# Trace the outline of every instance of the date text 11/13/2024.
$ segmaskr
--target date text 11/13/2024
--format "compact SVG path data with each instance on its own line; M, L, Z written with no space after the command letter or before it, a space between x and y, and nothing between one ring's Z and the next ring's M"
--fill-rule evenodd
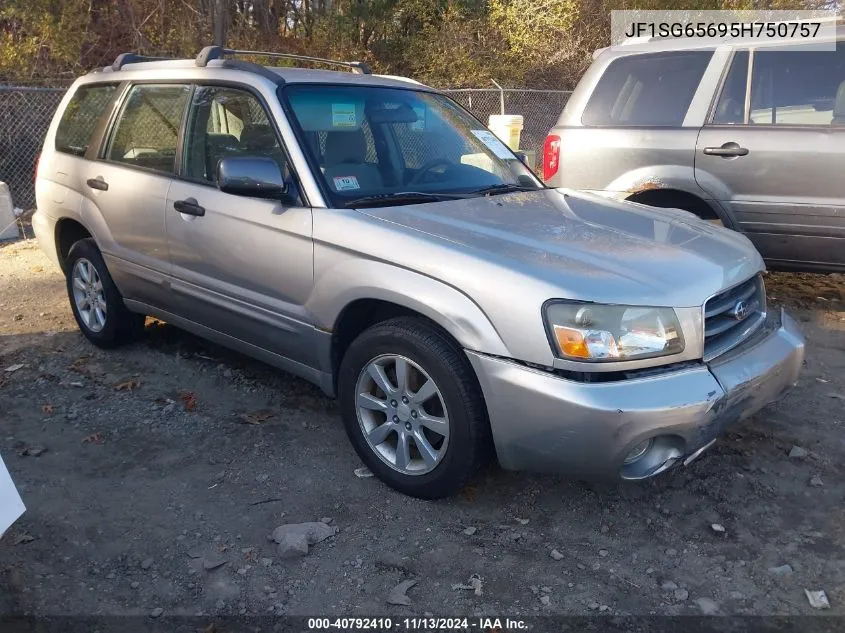
M355 617L347 618L309 618L307 622L307 630L375 630L424 631L447 630L474 630L489 633L497 633L507 631L527 630L528 626L524 620L508 618L484 617L469 618L465 617L408 617L395 619L384 617L361 618Z

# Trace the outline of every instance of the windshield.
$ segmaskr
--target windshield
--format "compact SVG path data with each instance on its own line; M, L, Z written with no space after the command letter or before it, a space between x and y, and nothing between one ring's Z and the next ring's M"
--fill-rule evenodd
M365 86L289 85L283 90L304 139L303 148L316 172L323 179L333 207L355 206L357 200L374 196L394 197L399 205L463 194L505 192L522 188L541 188L541 184L511 150L481 124L445 96L421 91ZM399 196L410 192L430 195Z

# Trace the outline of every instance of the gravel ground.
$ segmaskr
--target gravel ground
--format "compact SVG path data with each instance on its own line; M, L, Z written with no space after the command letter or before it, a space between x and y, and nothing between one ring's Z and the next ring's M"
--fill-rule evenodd
M773 301L790 305L808 337L807 364L799 385L787 398L735 428L695 464L641 484L595 485L492 468L473 486L446 502L423 502L394 493L374 479L353 474L361 465L345 438L336 406L312 385L153 321L142 341L121 351L103 352L85 342L72 321L61 277L31 241L0 246L0 450L29 509L0 542L0 614L380 614L398 616L433 614L814 614L803 590L825 590L833 614L845 614L845 478L845 283L842 276L772 274L766 279ZM299 558L281 558L267 536L278 525L322 520L340 530ZM387 604L388 594L405 579L418 581L407 592L411 606ZM480 577L481 591L462 588L474 573Z

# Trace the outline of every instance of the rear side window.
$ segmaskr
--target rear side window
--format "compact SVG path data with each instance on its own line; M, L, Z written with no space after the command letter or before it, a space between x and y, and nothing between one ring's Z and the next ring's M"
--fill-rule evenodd
M684 51L668 53L635 55L618 59L610 64L599 81L582 115L582 124L597 126L677 126L681 125L696 89L712 56L712 51Z
M173 174L182 117L189 101L190 87L182 85L136 85L131 90L113 130L106 155L108 160Z
M749 55L748 51L739 51L734 56L713 116L713 124L740 124L744 121Z
M56 132L55 150L80 156L85 155L98 122L112 101L118 86L117 84L99 84L82 86L77 89L64 111Z

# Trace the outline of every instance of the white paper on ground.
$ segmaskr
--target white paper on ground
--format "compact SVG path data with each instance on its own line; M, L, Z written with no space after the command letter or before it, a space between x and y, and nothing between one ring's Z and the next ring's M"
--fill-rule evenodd
M0 536L25 512L25 507L20 497L8 471L1 457L0 458Z

